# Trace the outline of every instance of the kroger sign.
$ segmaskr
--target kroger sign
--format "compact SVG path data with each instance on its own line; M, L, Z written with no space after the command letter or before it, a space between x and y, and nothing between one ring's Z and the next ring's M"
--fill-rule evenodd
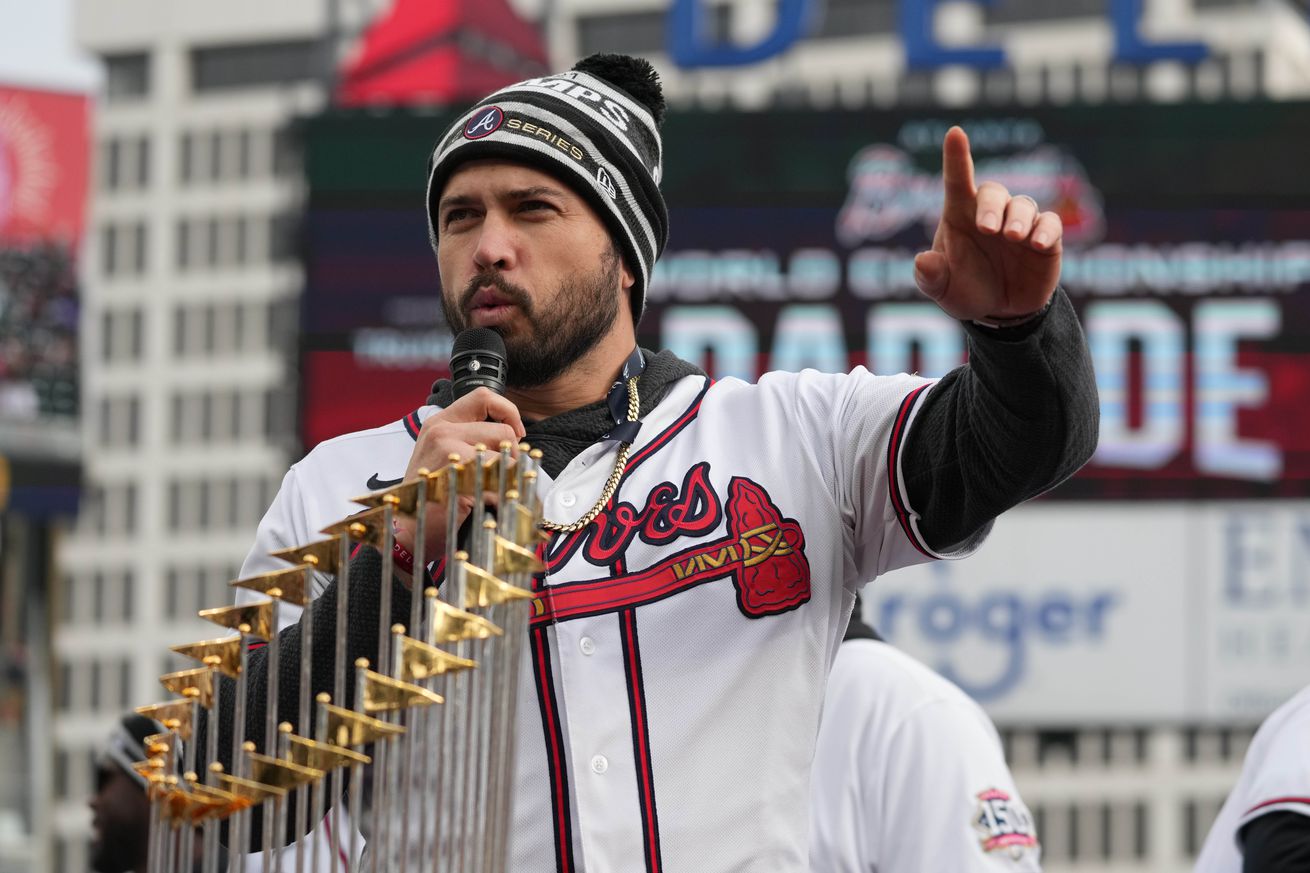
M752 46L716 42L706 36L712 32L709 19L711 4L705 0L674 0L669 12L667 32L668 49L675 62L683 68L727 67L751 65L781 53L808 34L823 14L824 0L778 0L776 23L772 31ZM933 32L934 13L941 0L898 0L899 29L909 69L928 70L956 64L986 70L1007 65L1004 49L996 45L946 46L937 42ZM1205 44L1190 42L1151 42L1142 37L1138 29L1144 0L1109 0L1109 15L1115 35L1114 62L1138 64L1167 60L1195 63L1209 55ZM981 5L994 5L998 0L973 0Z

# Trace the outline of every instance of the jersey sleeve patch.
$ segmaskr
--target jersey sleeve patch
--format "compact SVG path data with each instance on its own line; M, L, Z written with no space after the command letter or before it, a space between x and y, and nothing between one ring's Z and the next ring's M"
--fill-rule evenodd
M987 853L1004 852L1017 859L1026 851L1036 849L1039 845L1032 816L1020 798L998 788L989 788L976 795L977 804L974 814L973 826L978 833L982 850Z

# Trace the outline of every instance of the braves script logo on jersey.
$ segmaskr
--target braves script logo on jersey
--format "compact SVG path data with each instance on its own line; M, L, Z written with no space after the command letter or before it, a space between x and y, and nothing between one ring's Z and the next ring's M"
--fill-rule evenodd
M668 556L650 568L547 588L534 603L534 624L539 624L610 612L659 600L717 579L732 578L739 608L748 618L759 618L795 609L810 599L810 569L804 553L804 535L796 520L784 517L761 485L743 477L732 477L725 506L709 480L709 463L703 462L690 469L679 487L668 481L653 487L642 508L622 501L603 513L583 532L565 539L550 559L551 566L558 566L580 552L584 560L599 567L627 566L626 552L635 537L650 545L665 545L681 538L704 536L718 527L726 514L728 528L722 537L698 543Z
M973 824L979 833L982 847L985 852L1008 850L1011 856L1017 858L1026 850L1038 846L1033 818L1022 801L999 789L990 788L977 794L978 804Z

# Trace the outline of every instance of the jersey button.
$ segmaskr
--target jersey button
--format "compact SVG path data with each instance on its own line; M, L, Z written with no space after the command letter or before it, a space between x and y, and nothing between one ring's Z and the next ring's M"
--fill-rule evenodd
M561 505L566 508L570 508L576 504L577 498L573 492L565 492L558 498Z
M580 639L579 644L580 649L583 654L589 656L595 653L596 646L592 638L584 636Z
M608 768L608 761L606 757L602 755L596 755L591 762L591 768L595 774L604 774Z

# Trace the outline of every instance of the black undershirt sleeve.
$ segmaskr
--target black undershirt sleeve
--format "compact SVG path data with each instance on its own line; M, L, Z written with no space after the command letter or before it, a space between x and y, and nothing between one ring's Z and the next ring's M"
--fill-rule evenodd
M1240 831L1240 838L1243 848L1243 862L1242 873L1304 873L1310 869L1310 816L1292 812L1281 811L1267 814L1253 820Z
M969 341L969 362L946 375L929 392L906 438L903 460L909 503L921 518L920 528L930 548L943 553L966 541L1000 513L1055 486L1083 465L1095 449L1099 424L1099 403L1089 349L1066 293L1058 289L1046 314L1020 327L993 329L965 323Z

